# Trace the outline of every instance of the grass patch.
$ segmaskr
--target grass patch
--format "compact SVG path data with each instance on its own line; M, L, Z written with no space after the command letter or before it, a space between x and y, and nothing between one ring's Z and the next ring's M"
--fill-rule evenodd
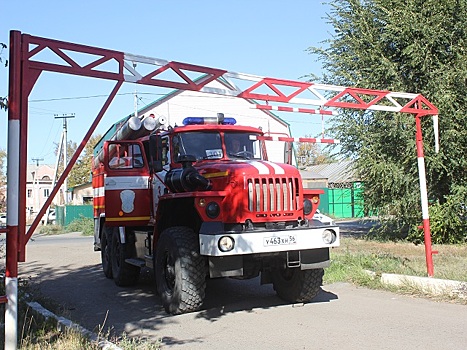
M367 271L373 271L377 276L383 273L399 274L413 276L427 277L427 271L424 245L416 245L406 242L384 242L352 237L341 237L341 245L331 251L331 266L327 268L324 277L324 282L328 284L342 281L372 288L379 288L402 291L400 292L421 295L411 288L389 288L381 284L379 279L372 277ZM433 250L438 250L439 254L433 256L434 268L434 278L467 282L467 245L439 245L433 246Z
M107 347L95 342L91 342L77 331L72 329L67 329L62 332L52 329L43 329L45 330L35 332L34 337L29 336L22 339L20 346L21 350L54 350L58 349L75 350L99 350L103 348L107 348L110 349L112 345L107 345ZM126 350L160 350L161 342L152 343L142 339L129 338L124 333L119 339L107 337L100 337L101 340L109 338L110 341L121 349Z
M41 234L49 235L53 235L74 232L80 232L86 236L92 236L94 233L94 222L92 218L81 217L74 220L69 224L65 227L58 225L46 225L42 226L38 229Z
M152 342L144 338L130 338L125 333L118 337L103 333L99 330L98 337L98 341L91 341L87 336L82 334L75 329L66 328L62 326L58 328L55 321L51 319L46 320L41 316L31 311L26 302L30 297L30 288L24 283L20 283L19 294L19 307L18 314L19 318L18 322L19 348L23 350L53 350L57 349L70 350L99 350L105 348L111 349L114 343L119 348L125 350L159 350L161 346L161 341ZM0 347L4 348L4 332L2 331L0 335ZM1 320L4 324L4 312L0 317ZM107 345L102 343L107 341Z
M50 225L44 225L39 227L36 232L38 231L39 233L47 235L55 235L62 234L64 231L63 227L62 227L59 225L54 225L48 224Z
M92 218L89 218L81 217L79 218L74 220L69 224L65 227L65 232L82 232L83 235L88 236L92 236L94 233L94 222Z

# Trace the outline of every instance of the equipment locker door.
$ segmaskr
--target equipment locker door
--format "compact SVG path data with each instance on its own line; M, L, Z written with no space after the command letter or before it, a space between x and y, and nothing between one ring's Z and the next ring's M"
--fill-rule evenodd
M118 226L129 225L134 226L143 225L147 225L151 217L151 192L149 184L149 172L147 160L143 151L143 147L141 143L136 141L107 141L104 145L106 176L104 181L105 199L105 208L106 224L113 226Z

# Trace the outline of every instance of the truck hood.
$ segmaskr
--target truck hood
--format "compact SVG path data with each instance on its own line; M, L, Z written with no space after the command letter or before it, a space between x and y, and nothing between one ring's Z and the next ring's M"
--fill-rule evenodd
M194 165L200 174L208 178L216 174L220 174L228 172L229 175L237 175L235 176L243 175L256 177L259 176L274 176L276 175L281 176L285 175L294 177L299 176L299 172L297 168L291 165L261 160L232 160L234 161L208 162Z

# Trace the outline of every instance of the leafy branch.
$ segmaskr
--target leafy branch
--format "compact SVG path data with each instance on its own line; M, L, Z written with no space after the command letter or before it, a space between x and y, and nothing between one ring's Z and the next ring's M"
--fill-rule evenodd
M0 97L0 109L7 110L8 104L8 98L6 97ZM7 45L3 43L0 43L0 63L3 63L3 57L2 59L3 50L7 48ZM5 60L4 64L6 68L7 66L8 68L8 60Z

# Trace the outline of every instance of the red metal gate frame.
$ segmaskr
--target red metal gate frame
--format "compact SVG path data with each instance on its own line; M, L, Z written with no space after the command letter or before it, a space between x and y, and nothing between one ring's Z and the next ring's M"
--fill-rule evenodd
M431 115L437 125L438 109L420 94L405 93L336 86L262 77L185 63L164 60L129 54L122 52L32 36L18 31L10 31L9 101L8 122L8 154L7 229L6 280L7 298L0 298L0 302L8 302L6 314L14 312L16 307L16 296L14 292L17 288L18 262L25 262L25 246L51 202L123 83L126 82L175 89L203 92L266 102L255 106L260 109L304 113L333 114L332 109L344 108L407 113L414 115L416 124L416 139L427 269L428 275L433 277L432 245L429 220L421 121L422 117ZM115 85L53 190L28 231L26 233L26 181L28 117L28 97L40 74L45 71L76 75L117 81ZM62 60L63 64L45 62L33 57L44 50L48 50ZM70 52L90 55L91 62L85 65L78 64L71 56ZM150 73L142 75L136 68L135 63L158 66ZM213 88L206 85L215 80L227 82L230 88ZM118 69L114 72L98 68L109 62L117 63ZM300 108L284 106L279 104L312 105L319 109ZM248 82L249 87L243 90L236 87L235 80ZM167 71L179 78L175 80L168 80L161 77ZM302 93L311 94L313 98L299 98ZM191 79L187 73L198 74L199 79Z

